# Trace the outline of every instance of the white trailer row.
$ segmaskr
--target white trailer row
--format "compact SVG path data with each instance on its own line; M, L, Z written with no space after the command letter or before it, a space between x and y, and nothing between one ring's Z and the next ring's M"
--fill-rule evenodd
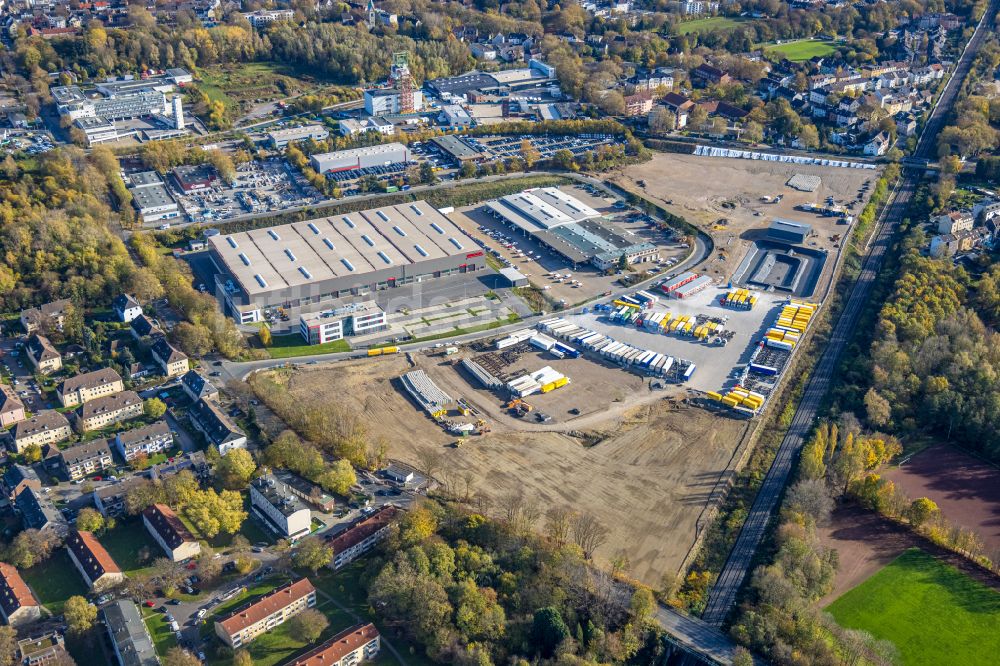
M689 361L649 350L638 348L629 344L617 341L605 335L571 324L560 317L541 321L537 327L553 336L574 343L612 362L617 363L634 372L658 376L670 376L684 382L692 376L696 366Z
M506 337L496 340L494 344L496 349L499 350L516 345L527 340L535 336L535 332L529 328L525 328L513 332Z

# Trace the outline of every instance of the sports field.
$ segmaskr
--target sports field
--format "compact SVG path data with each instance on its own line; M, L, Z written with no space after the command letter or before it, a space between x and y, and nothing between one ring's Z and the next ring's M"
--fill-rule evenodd
M680 35L723 29L732 29L747 19L740 17L732 17L716 16L682 22L675 26L676 33Z
M829 41L811 40L799 40L778 45L764 46L765 52L774 56L786 58L793 62L798 62L808 60L814 57L825 57L835 52L835 44Z
M835 601L826 609L844 627L866 630L876 637L892 641L898 648L902 666L936 666L942 664L961 664L965 666L995 665L1000 646L1000 594L919 549L914 548L907 551L876 574Z

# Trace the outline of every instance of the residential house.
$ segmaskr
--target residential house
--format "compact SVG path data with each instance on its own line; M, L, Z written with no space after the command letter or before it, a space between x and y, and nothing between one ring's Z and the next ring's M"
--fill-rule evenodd
M65 312L71 304L70 299L61 299L40 306L36 308L30 308L22 311L20 315L21 324L27 334L31 334L39 330L47 330L51 328L61 330L64 323Z
M963 231L972 230L976 217L971 210L961 210L959 211L951 211L938 216L934 220L937 226L937 230L939 234L954 234Z
M61 471L69 480L73 481L104 470L113 465L111 450L106 439L101 438L75 445L61 451L59 455L59 463Z
M62 359L60 354L46 337L36 333L29 338L25 347L29 359L32 364L40 373L47 374L57 371L62 368Z
M31 487L26 487L15 497L15 507L21 518L24 529L49 530L61 536L67 532L68 526L65 519L47 496Z
M889 135L885 132L880 132L870 139L864 146L863 151L865 155L876 156L881 156L886 154L891 144Z
M117 518L122 516L126 513L125 498L128 491L145 483L146 478L138 476L131 476L113 484L103 486L94 490L93 497L95 506L104 518Z
M144 314L134 319L130 323L130 328L131 334L136 340L140 340L145 337L155 338L164 335L153 319Z
M3 491L5 495L12 503L21 491L27 488L33 488L37 491L41 490L42 486L41 482L35 470L31 467L15 463L9 466L2 476Z
M316 606L316 589L306 577L285 584L245 607L234 611L215 622L215 632L220 639L234 650L251 642L261 634L270 630L305 610Z
M102 368L97 370L77 375L63 381L57 388L57 396L61 404L65 407L73 407L95 399L113 395L123 391L125 386L120 375L113 368Z
M898 136L903 137L910 137L915 135L917 127L917 121L915 116L911 113L898 113L894 118Z
M625 104L625 117L633 117L647 114L652 110L653 102L653 98L651 92L645 91L629 95L624 98Z
M122 294L114 299L112 306L116 314L119 321L129 323L143 314L142 307L134 297L126 294Z
M192 405L189 411L189 416L194 427L205 436L210 445L215 445L218 449L221 456L233 448L245 448L247 440L245 433L228 417L214 401L210 400L200 399Z
M15 627L26 625L41 618L41 605L35 597L17 570L13 565L0 561L0 614L6 624Z
M384 505L371 515L358 520L346 529L331 537L327 537L326 541L333 548L334 557L329 566L335 569L341 568L364 554L389 535L390 527L401 511L393 505Z
M18 397L14 389L8 385L0 384L0 429L5 429L26 418L25 408L23 403Z
M218 389L202 374L194 370L190 370L181 377L181 384L184 391L194 402L201 399L217 400L219 395Z
M125 576L112 557L91 532L73 529L70 533L66 541L67 552L90 590L99 591L123 581Z
M931 256L936 258L947 257L952 257L958 254L968 252L992 243L992 233L986 228L974 228L972 229L959 231L953 234L944 234L935 236L931 239L929 251Z
M124 460L130 461L140 454L151 456L161 451L166 451L172 449L174 443L173 434L165 421L160 420L148 425L118 433L113 440L113 445Z
M71 666L76 663L65 649L63 636L58 631L50 630L43 634L31 636L17 641L17 663L21 666Z
M289 662L284 666L352 666L377 657L380 649L380 635L376 627L370 623L353 626L339 633L315 648Z
M660 100L662 104L675 113L685 112L689 113L695 106L694 102L685 96L677 93L670 92L663 96Z
M188 358L185 354L174 347L167 341L165 337L158 337L152 346L151 351L153 358L167 377L181 376L189 370Z
M212 474L211 469L206 460L204 452L200 451L193 451L173 458L172 462L168 461L155 465L146 470L144 475L153 480L162 480L186 470L191 472L197 480L204 482L209 480Z
M250 490L251 510L274 532L280 537L295 540L309 535L311 527L311 511L286 485L269 474L265 474L251 481Z
M288 470L274 470L273 475L278 481L284 484L289 492L308 504L325 513L331 513L336 507L336 501L334 497L325 491L318 485Z
M1000 200L985 198L974 204L972 211L974 218L985 223L1000 215Z
M143 415L143 400L133 391L124 391L114 395L107 396L86 402L78 407L75 413L79 429L83 432L103 428L118 422L138 417Z
M43 410L31 418L18 422L14 427L11 432L14 449L17 453L23 452L25 448L33 444L40 446L47 444L56 444L69 438L73 434L69 422L64 415L54 410Z
M172 561L176 562L197 556L200 552L200 545L173 510L166 505L157 503L148 507L142 512L143 522L147 530Z
M727 72L706 63L703 63L691 71L691 76L692 82L699 81L706 85L712 85L725 84L731 82L732 78Z
M134 362L125 368L128 378L132 381L144 379L152 375L153 373L153 368L140 362Z
M135 603L128 599L119 599L101 609L101 615L116 656L118 666L158 666L160 662L145 624Z

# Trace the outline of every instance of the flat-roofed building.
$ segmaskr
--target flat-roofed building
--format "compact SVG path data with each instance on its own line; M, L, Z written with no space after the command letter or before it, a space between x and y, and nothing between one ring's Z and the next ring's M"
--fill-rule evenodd
M391 526L399 514L399 509L391 505L385 505L371 515L357 521L346 529L333 536L326 539L327 543L334 549L334 557L329 566L337 570L366 553L378 543L387 537Z
M485 267L483 252L469 236L443 214L422 200L310 220L274 227L211 237L208 241L214 262L219 269L216 292L223 301L225 311L241 323L262 322L264 309L281 306L286 308L314 304L317 311L326 303L339 305L346 299L364 297L372 292L437 278L474 272Z
M275 470L272 475L287 487L288 491L306 503L325 513L331 513L336 507L336 500L332 495L326 492L318 485L288 470Z
M69 438L72 434L72 429L69 422L63 414L54 410L43 410L31 418L18 422L11 431L11 438L16 452L21 453L27 447L33 444L40 446L48 444L56 444Z
M0 384L0 429L5 429L18 422L25 420L26 414L23 402L19 398L13 388L4 384Z
M163 373L168 377L180 376L188 372L189 368L188 357L184 353L177 349L167 341L165 337L159 337L154 343L151 348L151 354Z
M234 649L249 643L262 634L278 626L303 611L316 605L316 589L306 577L279 587L243 608L236 610L215 622L215 633L221 640Z
M80 405L75 412L78 426L82 432L103 428L118 422L138 417L143 415L143 400L133 391L124 391L120 393L91 400Z
M25 332L29 335L46 326L51 326L58 330L62 329L66 309L73 303L68 299L63 299L44 304L36 308L29 308L22 311L20 315L20 320Z
M354 625L341 632L310 651L288 662L283 666L353 666L376 657L380 650L380 634L377 628L371 623Z
M247 438L245 433L231 420L213 400L200 399L192 405L189 411L189 416L194 427L205 436L209 444L217 447L221 456L230 450L236 448L246 448Z
M117 141L120 137L116 125L112 121L97 117L81 117L73 120L73 125L83 132L85 138L88 146L93 146L101 143Z
M125 461L130 461L140 454L151 456L162 451L166 451L172 448L174 442L172 433L166 422L161 420L148 425L117 433L113 440L114 447Z
M93 496L95 506L104 518L117 518L123 516L126 512L125 497L128 491L146 483L147 479L141 476L131 476L112 484L104 485L94 491Z
M21 666L46 666L50 664L58 664L62 666L71 666L76 663L65 649L63 636L57 631L49 631L43 634L31 636L18 641L17 646L17 657Z
M354 170L391 164L400 164L408 161L409 155L407 147L400 143L389 143L325 153L320 153L310 156L310 163L317 172L322 174Z
M251 508L265 523L268 527L280 537L295 540L309 535L311 527L311 510L283 483L270 474L265 474L253 480L250 486Z
M23 626L41 618L41 605L35 597L17 570L13 565L0 561L0 614L6 624L15 627Z
M767 231L767 236L771 239L788 243L800 245L805 243L812 231L812 225L780 219L775 219L770 224Z
M66 379L57 388L57 396L64 407L73 407L95 399L116 394L124 390L124 384L120 375L113 368L102 368Z
M38 334L34 334L29 339L25 347L27 352L27 356L32 364L40 373L47 374L57 371L62 368L62 356L45 336Z
M200 545L173 510L166 505L157 503L148 507L142 512L143 522L148 532L172 561L176 562L195 557L200 553Z
M156 655L152 640L143 621L138 608L135 603L127 599L120 599L102 608L101 615L112 644L119 666L158 666L160 662Z
M275 130L268 132L267 139L271 146L276 149L283 149L290 143L300 141L312 140L319 141L325 141L329 136L329 130L324 126L317 124L311 124L302 126Z
M124 580L125 576L112 557L91 532L73 529L70 533L66 541L67 552L89 588L98 591L114 585Z
M102 437L88 442L75 445L61 451L58 456L60 468L65 476L72 481L105 470L113 465L112 453L107 440Z
M299 332L307 343L313 345L322 344L356 335L364 335L386 329L388 325L386 314L373 300L364 302L354 303L319 312L300 315Z

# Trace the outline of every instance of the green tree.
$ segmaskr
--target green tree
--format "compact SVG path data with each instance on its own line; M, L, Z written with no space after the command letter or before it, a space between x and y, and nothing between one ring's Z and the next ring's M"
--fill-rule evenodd
M97 608L86 600L83 596L76 595L69 598L65 603L63 611L68 630L70 633L79 635L89 631L97 617Z
M23 455L25 463L30 464L36 463L40 461L42 456L42 451L39 445L34 443L27 446L23 451Z
M532 646L545 658L552 657L556 649L564 640L570 636L570 632L558 609L554 607L547 607L537 610L534 614L530 635Z
M343 496L347 496L351 488L357 481L355 470L349 461L345 459L340 459L334 463L316 479L317 483L328 491Z
M220 460L216 468L216 473L225 488L231 490L241 490L247 487L257 467L250 452L241 448L235 448L228 451Z
M161 399L154 397L144 400L143 409L145 415L150 418L155 419L162 417L166 412L167 408L166 404Z
M292 558L296 567L311 569L314 573L331 562L334 554L333 549L324 542L321 538L314 536L308 536L300 541L294 551Z
M914 527L918 528L925 524L930 520L940 514L939 508L935 502L926 497L922 497L912 501L907 511L907 518Z
M310 644L316 641L323 632L329 625L329 621L323 613L315 609L308 609L293 617L289 622L289 632L292 637L304 643Z
M14 628L3 624L0 628L0 666L13 666L17 661L17 634Z
M652 592L649 588L643 587L638 587L633 594L630 603L630 612L634 620L638 624L643 624L651 618L652 614L656 607L656 602Z
M79 510L77 517L76 526L78 530L93 532L99 532L104 528L105 522L104 517L97 511L89 507L85 507Z

